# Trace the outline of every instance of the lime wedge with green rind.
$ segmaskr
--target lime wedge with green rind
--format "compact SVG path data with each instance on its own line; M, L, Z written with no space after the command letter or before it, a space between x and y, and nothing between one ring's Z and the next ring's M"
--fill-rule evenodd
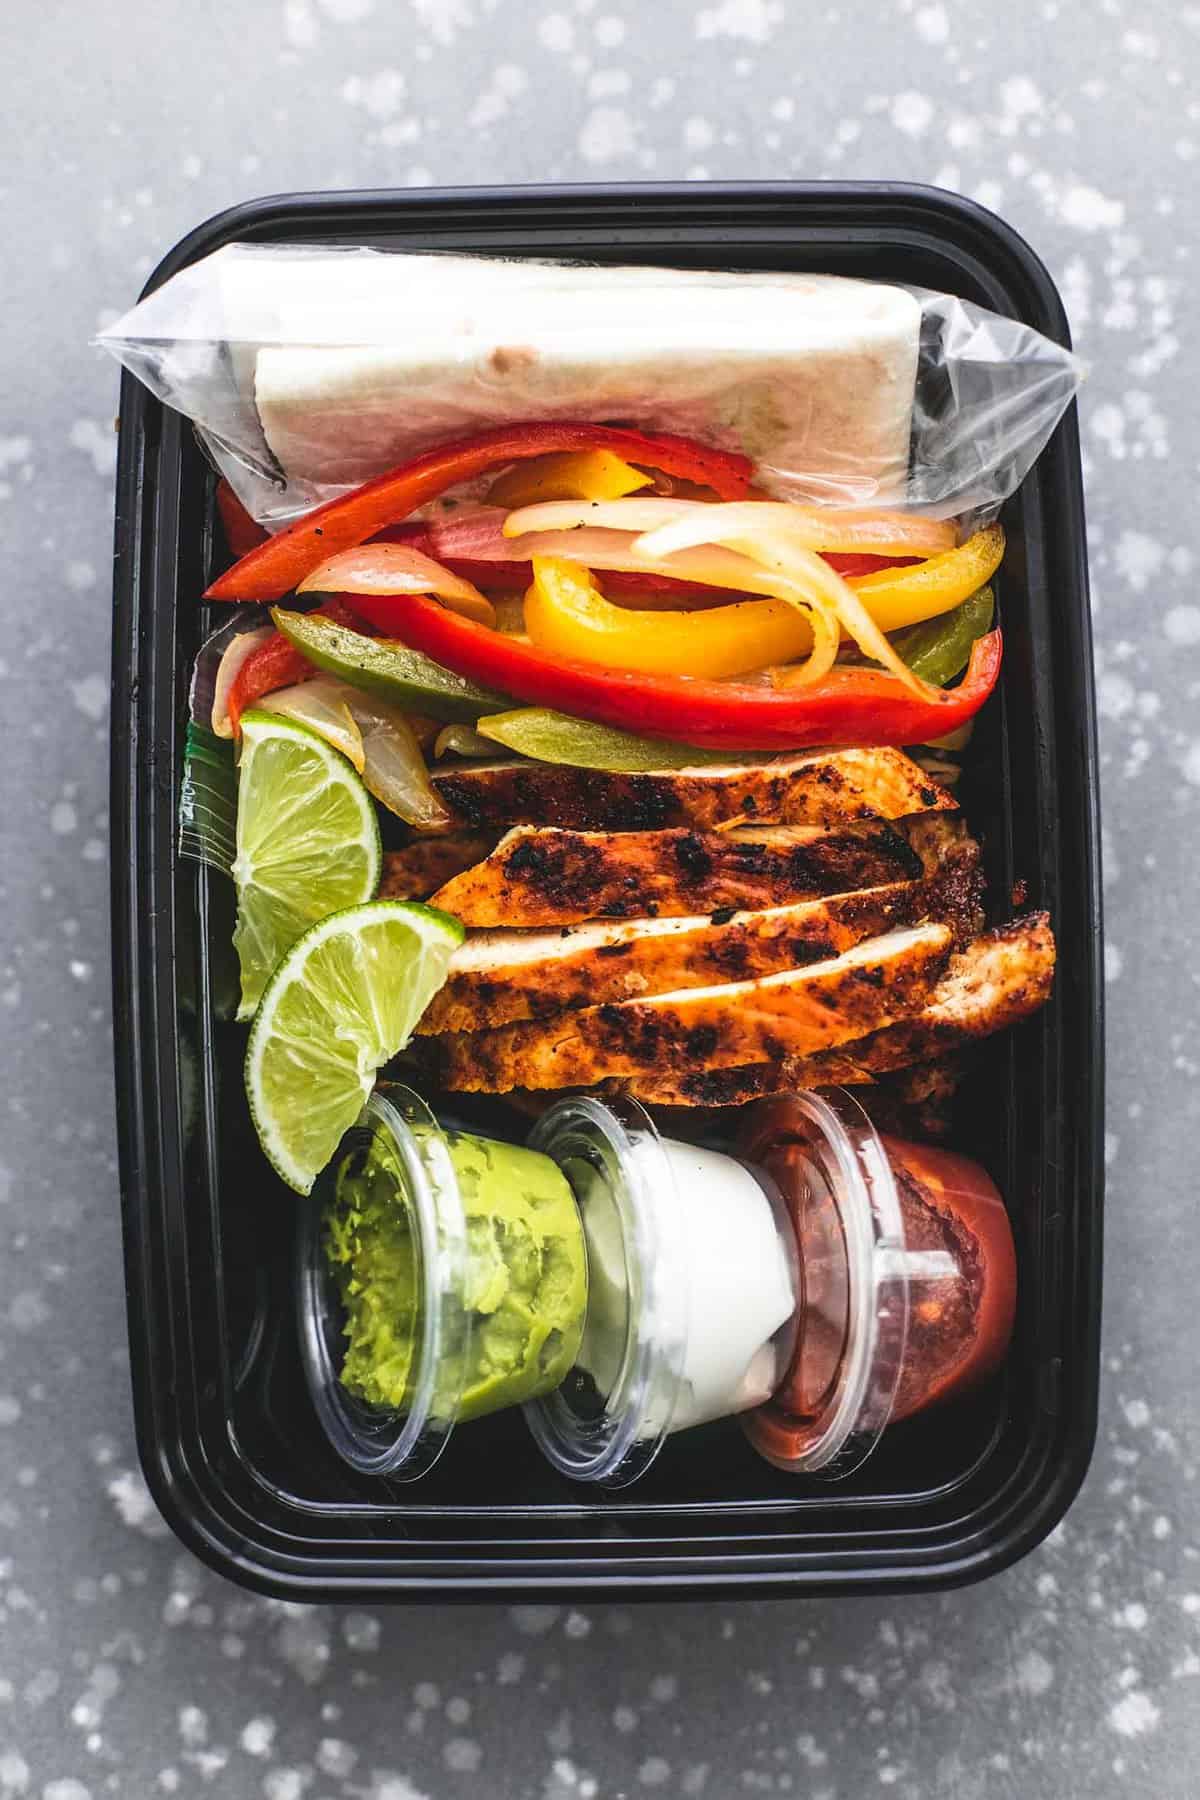
M465 935L458 921L434 908L408 902L381 900L340 911L314 925L291 949L270 979L252 1025L245 1066L246 1089L251 1112L265 1153L284 1180L299 1193L306 1194L361 1111L379 1068L403 1049L433 995L444 982L451 956Z
M367 789L347 759L309 728L284 717L255 709L242 715L235 855L232 870L239 905L234 937L241 972L240 1020L252 1017L270 977L284 955L312 925L329 914L371 899L379 885L383 857L376 811Z

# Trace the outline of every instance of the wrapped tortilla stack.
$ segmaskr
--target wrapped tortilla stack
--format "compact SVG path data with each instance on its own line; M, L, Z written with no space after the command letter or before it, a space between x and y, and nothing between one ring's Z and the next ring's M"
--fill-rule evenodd
M515 263L456 256L366 256L358 252L352 276L337 254L248 265L278 285L276 342L260 342L253 357L253 398L266 443L290 485L327 491L354 486L433 444L494 425L549 419L619 422L691 435L754 458L764 487L781 495L858 505L901 499L907 472L921 320L920 302L902 288L835 277ZM335 318L340 341L329 341Z

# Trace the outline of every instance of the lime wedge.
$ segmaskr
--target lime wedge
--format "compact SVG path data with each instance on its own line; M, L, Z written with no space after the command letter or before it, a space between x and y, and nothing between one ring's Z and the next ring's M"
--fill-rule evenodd
M465 935L459 922L448 915L419 904L383 900L342 910L316 924L294 945L268 983L251 1030L244 1072L251 1112L265 1153L288 1185L305 1195L362 1109L379 1067L403 1049L431 998L445 980L450 957Z
M349 761L311 730L280 715L252 709L243 715L233 879L237 890L238 915L234 938L241 969L240 1020L252 1017L268 981L283 956L312 925L329 914L371 899L379 884L382 854L374 803Z

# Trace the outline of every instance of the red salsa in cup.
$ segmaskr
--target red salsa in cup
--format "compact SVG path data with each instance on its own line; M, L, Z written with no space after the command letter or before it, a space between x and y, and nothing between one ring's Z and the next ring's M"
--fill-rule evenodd
M779 1096L754 1108L744 1131L741 1152L778 1188L796 1233L800 1272L796 1346L786 1378L770 1401L744 1422L751 1441L770 1462L791 1471L843 1475L866 1459L885 1426L965 1391L1000 1365L1010 1340L1016 1301L1016 1264L1012 1234L1003 1201L985 1170L960 1155L879 1134L849 1091Z

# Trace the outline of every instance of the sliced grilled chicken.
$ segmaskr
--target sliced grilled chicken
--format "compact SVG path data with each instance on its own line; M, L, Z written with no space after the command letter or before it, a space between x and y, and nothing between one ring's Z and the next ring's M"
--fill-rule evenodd
M645 829L684 826L706 828L741 819L823 826L870 816L887 819L955 806L954 798L899 748L875 748L812 752L801 755L647 773L630 774L518 760L448 766L431 772L440 796L469 826L502 830L523 822L579 829Z
M450 835L419 839L398 852L385 852L379 898L424 900L450 880L486 857L491 847L491 840L479 836Z
M417 1040L433 1078L452 1089L500 1092L516 1087L545 1088L586 1085L618 1074L658 1074L665 1079L680 1068L712 1069L803 1055L853 1039L918 1009L946 966L953 938L946 925L930 923L894 931L858 944L836 958L752 980L687 990L560 1014L551 1020Z
M432 901L471 927L562 926L604 917L619 918L681 916L732 908L762 908L921 876L921 861L901 833L885 823L825 832L815 827L737 828L720 832L663 831L587 833L525 826L509 831L486 860L456 877L435 893Z
M980 928L978 886L957 876L895 883L793 905L716 915L584 924L553 931L475 931L453 955L446 984L432 1001L417 1029L424 1034L489 1028L606 1002L753 978L833 957L864 939L929 918L954 925L956 942L966 942Z
M981 867L981 851L977 840L972 836L962 815L943 812L934 812L908 817L898 822L897 826L927 876L952 869L977 870Z
M879 1075L943 1056L1028 1018L1048 1000L1053 984L1056 950L1047 914L1040 912L987 932L955 957L924 1005L908 1017L877 1029L862 1038L813 1055L758 1062L739 1067L647 1069L616 1085L649 1105L730 1106L789 1089L869 1083Z

